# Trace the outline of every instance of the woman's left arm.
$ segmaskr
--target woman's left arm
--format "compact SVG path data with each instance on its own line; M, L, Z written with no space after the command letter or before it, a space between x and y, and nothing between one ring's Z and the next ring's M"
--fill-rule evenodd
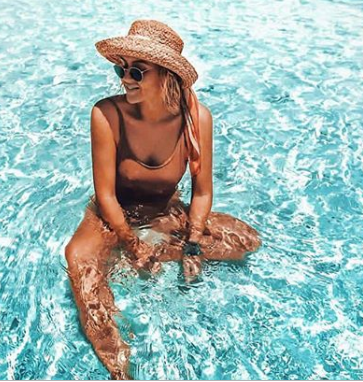
M200 135L201 157L201 170L196 176L192 177L192 194L189 215L189 241L199 242L204 230L206 222L212 207L213 191L212 169L213 165L213 120L210 110L205 106L199 103L199 127Z

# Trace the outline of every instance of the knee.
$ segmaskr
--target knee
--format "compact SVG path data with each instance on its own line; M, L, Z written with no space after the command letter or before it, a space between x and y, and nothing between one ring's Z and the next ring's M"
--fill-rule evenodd
M71 263L72 264L73 264L76 257L75 254L75 250L72 244L68 243L65 248L65 252L64 252L68 267L68 270L70 270Z
M79 247L71 242L66 245L65 250L65 256L67 263L68 267L68 271L72 274L75 272L79 263L82 262L82 258L81 253Z
M254 252L258 250L262 243L262 242L258 235L249 235L249 236L244 238L242 245L246 252Z
M256 236L252 243L252 249L253 247L252 251L257 251L262 244L262 241L259 236Z

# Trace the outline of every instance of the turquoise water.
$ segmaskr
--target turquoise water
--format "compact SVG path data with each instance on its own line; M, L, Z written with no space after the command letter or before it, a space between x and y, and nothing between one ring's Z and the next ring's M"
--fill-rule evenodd
M179 264L164 264L164 274L147 280L139 279L131 272L124 277L115 273L112 285L116 300L136 335L132 343L132 373L137 379L363 379L363 259L362 255L363 199L363 59L362 40L363 1L294 0L241 2L221 1L200 2L167 0L155 2L86 1L33 2L1 0L2 22L0 26L0 126L1 130L0 271L0 379L107 379L109 375L82 334L64 265L64 248L82 218L88 198L93 192L89 129L90 109L97 100L120 91L111 66L96 54L93 43L103 38L125 33L135 18L154 18L167 23L177 30L185 40L185 53L201 74L195 88L202 102L209 106L214 116L214 211L228 212L250 224L261 233L263 246L241 264L211 262L205 265L202 282L187 288L180 277ZM189 201L190 177L185 175L181 187L185 201Z

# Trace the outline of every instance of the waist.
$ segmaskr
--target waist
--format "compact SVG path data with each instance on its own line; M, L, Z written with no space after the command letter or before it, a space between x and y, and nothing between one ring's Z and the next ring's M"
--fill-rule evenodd
M134 201L124 201L120 203L121 206L125 212L130 224L135 224L140 225L147 224L153 219L157 217L163 216L172 206L180 203L180 192L181 191L177 190L167 198L155 198L150 200Z
M180 193L178 189L174 187L175 188L160 190L146 190L134 188L124 187L119 187L116 193L117 199L121 205L126 206L140 205L151 206L157 206L161 207L167 205L169 201L175 199L176 197L180 197Z
M180 197L180 192L177 188L173 194L169 195L169 197L158 198L151 200L132 200L128 199L123 196L117 195L117 199L126 216L126 218L130 224L147 224L151 220L156 217L164 215L167 210L174 206L178 205L182 203ZM93 205L97 210L101 217L95 193L90 198Z

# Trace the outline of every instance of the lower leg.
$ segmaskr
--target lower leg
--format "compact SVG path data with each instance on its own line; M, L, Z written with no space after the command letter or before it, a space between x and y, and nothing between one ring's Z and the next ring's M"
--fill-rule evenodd
M97 259L93 259L74 265L69 272L70 280L76 303L78 307L81 325L87 337L91 343L97 355L110 372L112 377L116 379L131 379L128 373L128 361L130 354L130 348L121 338L118 327L112 315L120 313L114 302L114 297L111 290L108 285L102 266Z

